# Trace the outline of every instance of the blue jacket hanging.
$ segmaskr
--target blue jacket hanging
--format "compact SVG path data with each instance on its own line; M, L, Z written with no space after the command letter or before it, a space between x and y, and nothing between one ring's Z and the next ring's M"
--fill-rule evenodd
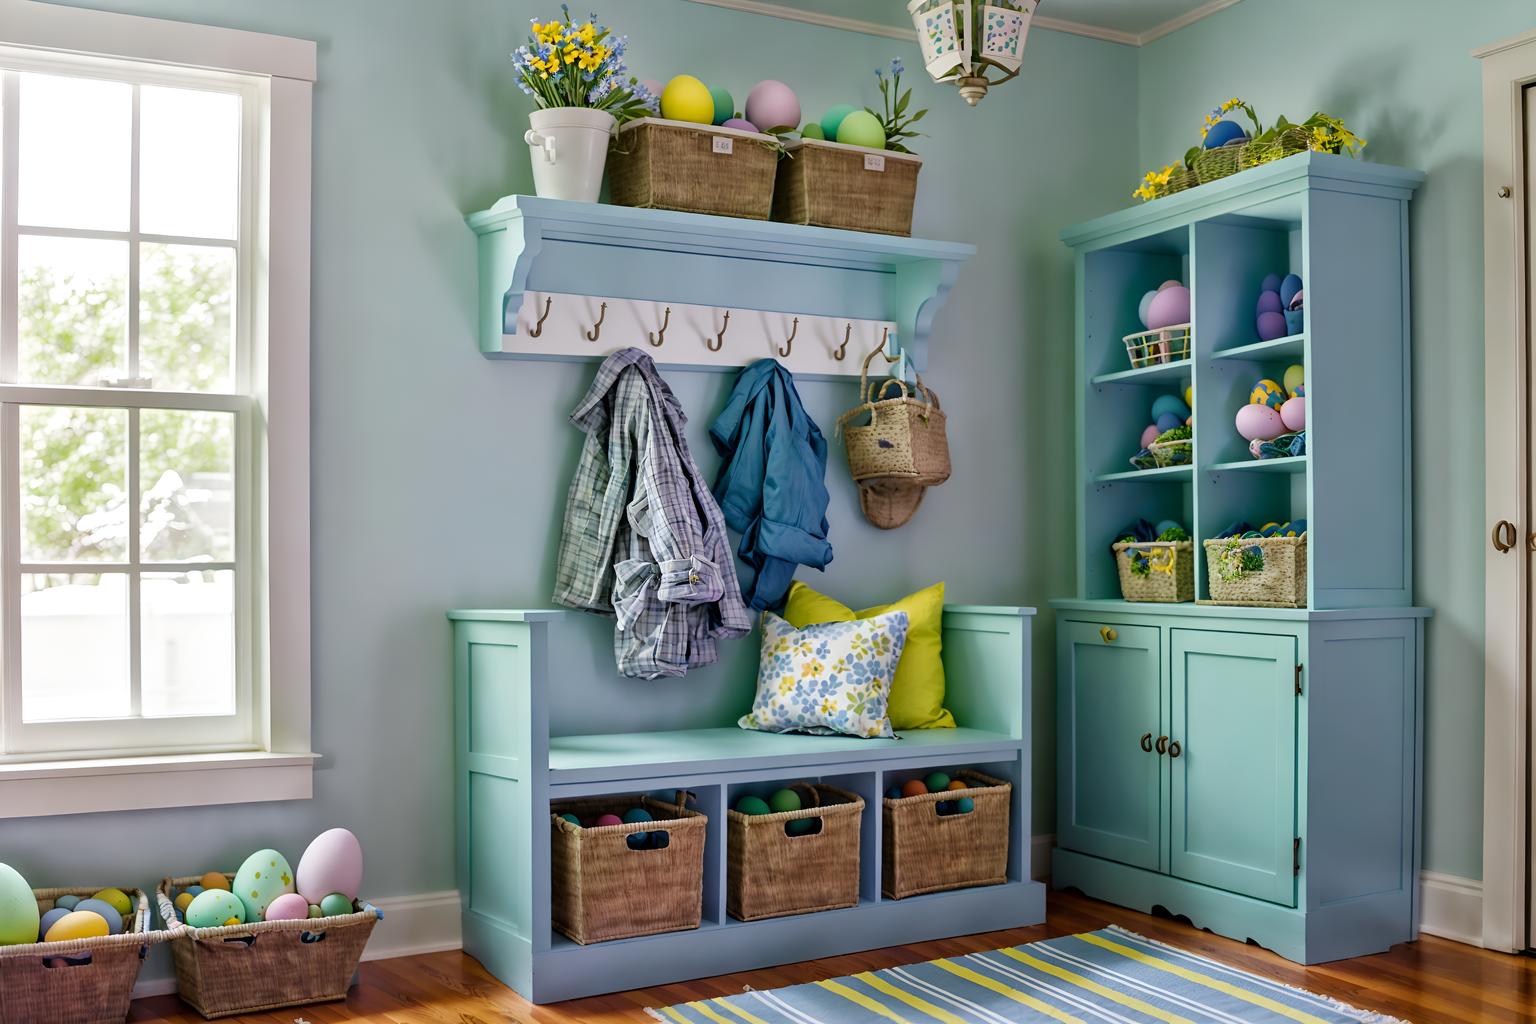
M759 611L781 606L798 564L823 569L832 559L826 516L829 498L824 480L828 446L817 424L808 415L795 388L793 376L774 359L762 359L742 369L727 404L710 428L710 436L723 461L713 490L729 527L741 534L737 555L754 572L750 588L743 588L749 606Z

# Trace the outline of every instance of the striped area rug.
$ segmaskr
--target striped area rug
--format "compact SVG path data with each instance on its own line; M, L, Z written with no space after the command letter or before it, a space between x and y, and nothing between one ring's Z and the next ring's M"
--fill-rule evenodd
M1053 939L1023 946L768 991L758 991L646 1011L667 1024L1002 1024L1051 1021L1090 1024L1208 1024L1246 1024L1260 1022L1407 1024L1396 1018L1361 1010L1319 995L1295 989L1111 926L1101 931Z

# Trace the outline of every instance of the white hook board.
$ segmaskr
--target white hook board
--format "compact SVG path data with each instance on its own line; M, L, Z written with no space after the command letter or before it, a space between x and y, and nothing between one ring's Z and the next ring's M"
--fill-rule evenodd
M857 379L865 356L884 341L886 352L898 352L895 322L848 319L587 295L526 291L517 316L517 333L502 335L500 357L568 361L598 361L623 348L634 347L648 353L662 368L724 372L734 370L763 358L775 358L799 379ZM904 360L894 363L876 358L869 369L873 376L895 375L905 368ZM724 332L718 352L710 349L723 328ZM847 343L842 360L835 357L846 336ZM597 340L587 338L596 326ZM650 338L659 337L661 345L652 345ZM789 355L780 354L787 344Z

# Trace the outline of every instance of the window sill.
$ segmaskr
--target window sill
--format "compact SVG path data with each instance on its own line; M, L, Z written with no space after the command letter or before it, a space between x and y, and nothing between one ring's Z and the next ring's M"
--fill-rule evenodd
M124 810L198 806L312 798L312 766L320 755L309 753L272 753L257 751L0 764L0 819Z

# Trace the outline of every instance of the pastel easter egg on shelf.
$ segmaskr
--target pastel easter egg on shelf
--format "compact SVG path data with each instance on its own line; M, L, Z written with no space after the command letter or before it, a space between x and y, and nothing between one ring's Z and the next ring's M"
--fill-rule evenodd
M1188 418L1191 414L1190 408L1178 395L1164 394L1155 399L1151 408L1151 414L1155 421L1166 413L1171 413L1181 420Z
M839 127L846 116L860 109L848 104L837 104L827 110L820 123L824 137L829 140L836 140Z
M36 942L40 923L40 915L36 900L28 884L18 871L0 862L0 946Z
M902 793L904 797L910 797L923 795L927 793L928 789L923 779L911 779L903 783L902 788Z
M83 939L101 937L111 934L109 922L97 914L89 911L74 910L67 913L50 926L44 937L45 942L77 941Z
M947 789L951 780L948 774L939 771L935 771L926 776L924 783L929 792L939 792Z
M1148 329L1149 306L1158 293L1156 289L1148 291L1143 295L1138 304L1138 319L1144 329Z
M1212 126L1207 133L1202 144L1205 149L1215 149L1248 140L1247 134L1240 125L1231 120L1224 119Z
M1184 397L1186 405L1192 410L1193 404L1193 390L1191 384L1184 389Z
M886 791L884 795L886 799L900 799L903 794L900 786L891 786Z
M824 130L819 122L807 122L801 129L802 138L818 140L825 140L826 136Z
M793 90L783 82L769 79L758 83L749 92L745 105L745 117L762 131L780 127L792 127L801 123L801 106Z
M266 910L264 920L268 921L291 920L302 920L308 918L309 904L305 897L297 893L286 893L273 900Z
M1162 432L1155 423L1146 427L1142 433L1140 440L1140 448L1147 448L1156 438Z
M670 80L661 93L661 114L665 119L704 124L713 123L715 111L714 100L708 87L698 78L688 75L678 75Z
M1285 426L1278 412L1268 405L1250 404L1241 407L1236 414L1235 421L1236 429L1246 440L1270 440L1284 432Z
M1155 425L1159 434L1175 429L1183 424L1183 418L1173 413L1169 412L1158 417Z
M603 814L596 819L594 827L608 827L622 825L623 821L619 816L612 814Z
M1279 293L1272 291L1265 291L1260 294L1257 304L1256 313L1260 315L1267 312L1279 313L1283 311L1283 305Z
M339 893L332 893L323 898L319 905L325 917L341 916L354 913L353 901L343 894Z
M741 118L731 118L722 123L721 127L730 128L747 132L758 133L757 127L751 122Z
M67 909L74 909L83 898L71 894L58 897L55 901L55 906Z
M1285 308L1290 308L1294 298L1303 292L1303 281L1297 274L1288 274L1283 280L1279 289L1279 295Z
M1250 391L1249 403L1264 405L1277 409L1284 403L1287 397L1286 391L1276 382L1266 378L1258 381Z
M361 889L363 869L363 858L360 844L353 833L344 828L334 828L322 833L311 842L301 857L294 876L295 890L304 896L309 903L316 903L325 895L332 892L341 892L355 899Z
M837 140L840 143L874 149L884 149L886 144L885 130L879 119L867 111L857 110L845 117L839 126Z
M310 905L308 909L307 919L315 919L323 917L324 914L320 906L316 905Z
M1304 367L1299 364L1292 364L1285 369L1282 379L1283 385L1287 393L1294 397L1304 395Z
M191 893L185 891L176 896L174 903L177 910L184 916L195 896Z
M1280 408L1280 416L1287 430L1295 433L1306 429L1306 397L1295 397L1287 400Z
M1287 336L1288 329L1285 317L1281 312L1265 312L1258 315L1256 327L1260 340L1268 341Z
M237 924L246 922L246 910L243 902L229 890L205 888L205 891L196 896L187 909L185 916L187 925L194 928L209 928L222 926L232 918Z
M559 818L576 826L581 827L580 819L572 813L567 812L558 815Z
M710 86L709 90L713 103L714 109L713 124L720 125L735 115L734 100L730 93L723 88Z
M800 796L792 789L784 788L773 793L768 801L770 807L774 813L783 813L802 810L802 802Z
M37 941L45 941L48 931L60 920L72 912L69 908L55 906L54 908L42 914L36 937Z
M1265 275L1260 286L1260 292L1270 291L1279 292L1283 279L1281 275L1272 273Z
M1161 292L1172 288L1183 287L1183 283L1177 279L1168 279L1159 285L1157 291Z
M107 922L110 934L120 934L124 928L124 919L114 906L101 900L87 899L76 905L75 912L88 912L101 917Z
M205 890L211 889L230 890L231 884L228 878L221 872L211 871L201 877L199 885Z
M962 790L970 788L964 780L956 779L952 779L945 788L949 791Z
M278 896L295 891L294 872L284 856L276 850L264 849L251 854L241 865L235 876L233 891L245 907L245 921L262 921L267 906Z
M735 810L739 813L746 815L763 815L771 813L771 809L766 801L754 795L748 795L740 798L735 805Z
M117 888L110 887L96 892L92 898L108 903L124 918L128 917L133 908L132 902L125 892Z
M1157 329L1188 323L1190 319L1190 291L1180 283L1160 291L1148 306L1148 329Z

